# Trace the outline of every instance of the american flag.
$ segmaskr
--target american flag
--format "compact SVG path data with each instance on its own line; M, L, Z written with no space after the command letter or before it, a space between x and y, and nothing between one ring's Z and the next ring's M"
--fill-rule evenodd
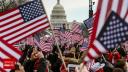
M48 41L49 37L43 36L40 38L42 41Z
M48 52L52 50L52 43L49 43L44 41L40 39L39 41L38 38L34 38L34 41L37 47L38 46L42 51L47 52Z
M7 43L7 41L6 41L1 38L0 39L0 71L5 72L8 70L3 69L3 59L10 58L12 58L13 60L13 58L17 60L21 57L22 54L21 51L16 48L12 45Z
M57 40L61 39L60 38L60 31L58 29L54 29L56 30L52 30L54 31L54 35Z
M118 44L127 40L128 40L127 36L128 38L128 24L127 26L128 23L127 23L114 12L112 12L108 18L108 19L102 29L102 30L97 38L97 39L99 42L103 47L108 49L112 48L116 48L118 45Z
M60 32L60 37L62 37L62 39L66 39L67 40L71 39L72 35L72 33L67 31L63 32Z
M91 43L93 43L89 45L90 49L88 51L87 56L83 59L86 61L88 61L99 56L102 53L106 53L107 51L107 49L112 48L118 45L118 43L123 41L127 39L128 38L124 36L127 36L127 31L128 33L127 29L128 17L128 0L100 0L97 9L96 19L94 21L93 31L92 33L93 35L91 37ZM115 18L116 17L118 18ZM104 28L106 29L103 29ZM114 39L115 38L117 39ZM102 42L104 43L101 43Z
M76 33L82 34L80 33L82 33L82 29L80 25L81 24L75 21L71 22L74 23L72 25L71 32Z
M54 36L50 36L48 40L48 42L54 44L55 43Z
M88 19L84 21L84 23L88 30L89 34L91 34L93 27L93 16L92 18L88 18Z
M82 45L84 43L84 39L82 39L79 41L79 45Z
M35 0L30 2L29 2L21 6L20 6L17 8L12 9L2 13L0 13L0 38L1 36L4 40L8 41L9 44L13 44L35 33L35 32L39 32L38 31L46 29L48 26L49 28L49 24L47 16L41 3L42 2L37 1L39 0Z
M45 52L49 52L52 51L52 43L41 41L43 40L40 40L40 44L41 50Z
M81 41L81 35L79 34L72 34L72 38L71 38L73 43L75 43Z
M31 45L34 46L35 45L33 36L30 36L26 38L26 43L27 45Z
M37 47L41 48L40 43L40 37L39 39L36 35L36 37L34 37L34 42Z
M42 5L41 4L39 1L35 0L36 1L29 2L23 5L18 7L19 8L16 8L6 11L2 13L0 13L0 52L1 54L0 58L1 58L0 60L6 58L6 57L9 58L14 58L18 60L19 59L21 55L21 51L20 51L13 47L14 44L31 35L38 31L42 30L48 27L49 27L49 25L47 17ZM5 72L7 72L3 69L2 65L1 65L0 66L0 71ZM0 63L0 64L3 64L1 63ZM1 62L3 61L0 61Z
M80 47L80 51L84 51L88 49L88 43L85 41L84 41L81 48Z

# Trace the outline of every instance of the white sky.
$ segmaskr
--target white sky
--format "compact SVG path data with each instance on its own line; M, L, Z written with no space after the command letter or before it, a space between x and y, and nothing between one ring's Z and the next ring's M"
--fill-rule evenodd
M88 18L88 12L89 8L88 10L89 2L89 0L60 0L61 4L64 8L66 13L68 22L73 22L71 21L76 20L80 22L84 22L82 21ZM44 4L46 11L48 15L48 18L51 14L51 10L52 11L54 5L55 7L57 0L42 0ZM94 12L96 11L97 1L99 0L92 0L95 1L95 5L93 6Z

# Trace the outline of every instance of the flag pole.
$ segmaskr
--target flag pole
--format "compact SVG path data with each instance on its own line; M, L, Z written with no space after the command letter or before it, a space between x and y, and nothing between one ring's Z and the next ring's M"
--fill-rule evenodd
M55 42L57 46L57 48L59 52L60 56L66 70L67 70L66 65L64 61L64 59L62 55L62 53L60 49L59 45L56 38L55 37L52 24L51 23L49 19L48 17L48 19L50 26L51 31L52 29L52 34L55 40ZM42 5L44 8L44 10L47 16L48 16L46 10L45 11L45 6L44 6L42 1L40 0L39 0L42 4Z
M83 62L80 68L80 72L82 72L83 67L84 69L84 64Z
M102 55L103 59L106 63L107 61L103 54Z

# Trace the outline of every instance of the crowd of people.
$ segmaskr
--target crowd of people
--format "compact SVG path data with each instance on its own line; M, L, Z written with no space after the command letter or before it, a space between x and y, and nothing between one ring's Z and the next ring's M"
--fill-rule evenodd
M86 51L82 52L79 51L79 45L75 44L70 48L65 48L65 46L60 46L61 51L66 65L66 70L65 68L61 57L58 51L57 46L54 45L52 51L47 53L46 52L42 52L39 47L33 47L29 45L26 45L24 49L22 49L23 54L21 58L20 57L19 62L16 63L15 67L16 68L10 71L13 72L69 72L87 72L128 72L128 63L127 65L128 59L128 52L122 48L122 45L120 48L112 49L114 50L109 50L109 52L105 54L101 55L102 56L98 58L93 60L94 61L86 62L88 63L84 64L84 67L82 67L83 61L84 56L86 55ZM77 67L73 69L75 70L69 70L68 65L70 64L78 65L81 67L77 68Z

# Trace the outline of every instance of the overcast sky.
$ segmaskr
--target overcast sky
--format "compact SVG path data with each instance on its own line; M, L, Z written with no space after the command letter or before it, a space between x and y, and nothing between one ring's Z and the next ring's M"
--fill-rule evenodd
M88 18L88 13L89 7L88 9L89 4L89 0L60 0L61 4L64 8L66 12L67 16L67 20L70 22L73 22L71 21L76 20L80 22L84 22L82 21ZM55 7L57 0L42 0L44 4L46 11L49 17L51 15L51 11L52 11L54 5ZM99 0L92 0L95 1L95 5L93 6L94 12L96 11L97 1Z

